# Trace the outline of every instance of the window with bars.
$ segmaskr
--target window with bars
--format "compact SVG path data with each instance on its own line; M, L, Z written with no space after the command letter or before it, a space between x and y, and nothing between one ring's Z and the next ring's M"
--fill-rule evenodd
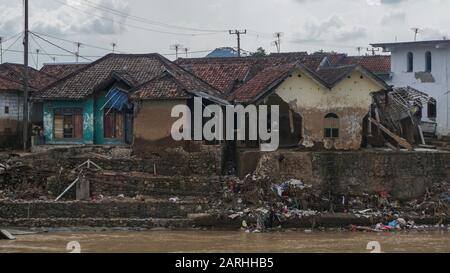
M54 114L54 135L55 139L83 139L83 116L81 108L61 108L59 109L55 109Z
M324 137L327 138L339 138L339 133L340 123L339 118L336 114L330 113L325 116L324 123Z

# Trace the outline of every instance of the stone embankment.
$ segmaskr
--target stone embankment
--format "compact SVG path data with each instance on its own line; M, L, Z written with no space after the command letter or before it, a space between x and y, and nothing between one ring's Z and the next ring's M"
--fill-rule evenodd
M188 153L181 150L173 150L136 157L127 148L107 147L84 147L52 149L24 156L0 155L0 227L43 228L73 227L176 228L200 228L237 229L243 226L250 230L281 227L286 228L303 228L373 226L399 220L403 228L413 228L423 225L441 226L450 224L450 153L440 152L407 152L363 151L342 153L286 151L264 154L254 151L244 151L238 155L239 171L243 174L241 178L222 174L223 159L221 146L208 146L200 151ZM59 202L52 201L79 176L90 182L91 201L75 201L75 189L70 190ZM76 168L88 160L94 162L100 169L91 164L91 169Z

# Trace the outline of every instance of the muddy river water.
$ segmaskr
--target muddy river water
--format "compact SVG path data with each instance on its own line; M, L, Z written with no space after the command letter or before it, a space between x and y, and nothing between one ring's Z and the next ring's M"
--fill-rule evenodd
M234 253L259 252L283 253L324 252L328 253L355 252L359 253L370 252L367 248L368 243L374 241L378 242L382 252L412 252L416 253L427 252L450 253L450 231L419 232L379 233L356 233L341 231L319 231L315 232L291 231L272 233L254 233L218 231L150 231L146 232L113 231L109 232L58 232L22 235L16 235L17 239L13 241L0 240L0 252L70 252L66 249L69 242L73 242L71 246L79 247L81 252L94 253L121 253L182 252L194 253L199 252L230 252Z

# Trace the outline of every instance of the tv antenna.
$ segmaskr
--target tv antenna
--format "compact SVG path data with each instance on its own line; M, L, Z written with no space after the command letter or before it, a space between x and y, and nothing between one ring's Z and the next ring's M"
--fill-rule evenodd
M417 37L419 33L423 32L423 30L419 28L415 27L410 29L414 32L414 41L417 41Z
M275 38L277 39L271 43L273 44L271 45L276 46L278 54L279 53L281 52L281 37L285 36L283 32L275 32L273 35L274 39Z
M170 46L170 47L171 50L175 50L176 59L178 59L178 54L179 50L183 48L183 45L181 44L174 44Z

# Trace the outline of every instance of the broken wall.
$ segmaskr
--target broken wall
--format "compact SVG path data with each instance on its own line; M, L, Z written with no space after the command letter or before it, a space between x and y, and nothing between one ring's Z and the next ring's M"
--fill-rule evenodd
M433 184L450 181L450 153L442 152L395 152L373 151L339 152L312 152L280 151L272 153L262 153L258 151L241 151L238 155L238 166L240 177L256 170L258 163L260 172L269 177L275 182L280 182L290 178L296 178L319 189L324 193L336 195L346 195L361 196L365 194L378 194L385 192L399 200L411 200L423 197L427 191Z
M306 147L310 148L320 144L326 149L349 150L355 150L360 148L362 141L363 121L368 112L372 101L371 92L379 91L383 87L358 71L354 71L349 77L343 80L330 90L322 86L300 71L296 71L288 78L276 89L276 93L298 113L302 116L303 124L303 139L302 144ZM340 120L340 124L339 137L334 139L324 137L324 117L330 113L336 114Z

